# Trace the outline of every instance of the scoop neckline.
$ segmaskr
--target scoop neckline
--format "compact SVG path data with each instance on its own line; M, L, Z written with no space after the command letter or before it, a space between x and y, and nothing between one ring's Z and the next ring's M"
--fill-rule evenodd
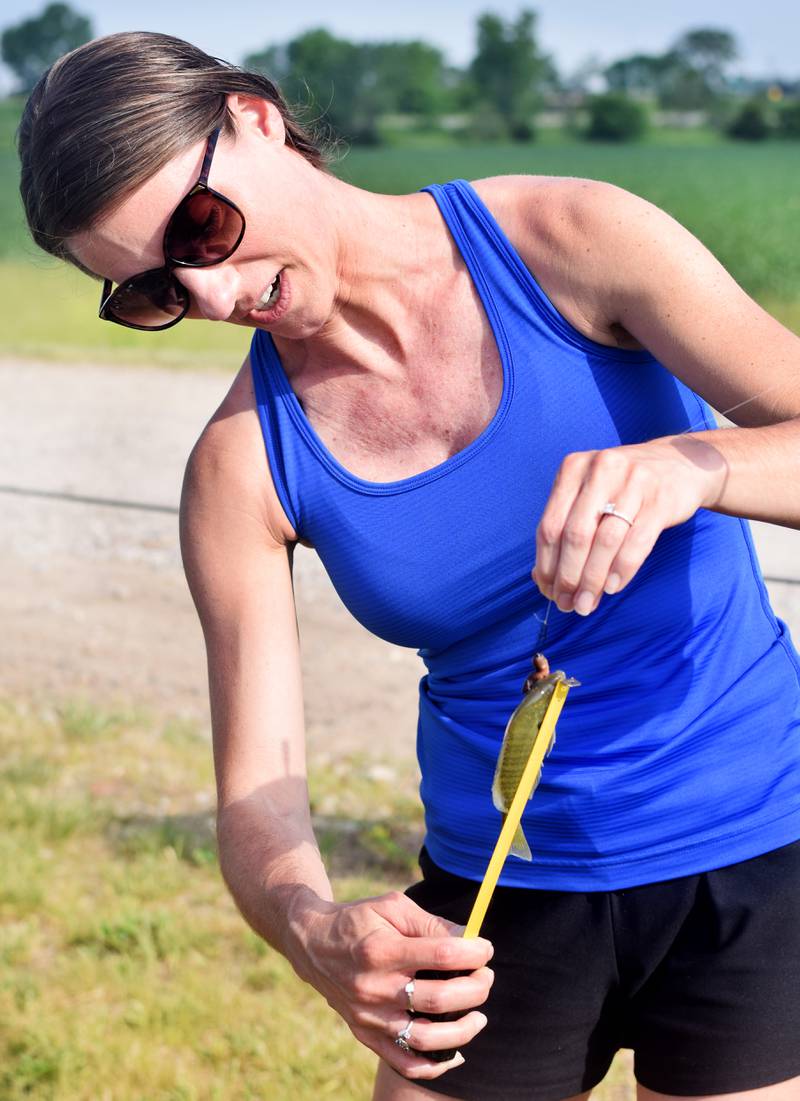
M398 493L422 486L449 473L478 454L490 441L502 424L510 407L514 385L514 369L513 356L505 328L489 285L481 270L468 239L458 240L443 213L440 198L449 205L450 199L443 190L436 194L426 189L421 189L431 195L439 210L446 228L459 250L486 313L502 365L503 375L503 388L499 403L492 418L478 436L458 452L432 467L405 478L384 482L376 482L362 478L347 469L331 452L316 431L306 415L290 383L271 334L265 330L260 331L267 340L268 359L286 400L289 413L308 444L328 470L343 483L362 492L376 495Z

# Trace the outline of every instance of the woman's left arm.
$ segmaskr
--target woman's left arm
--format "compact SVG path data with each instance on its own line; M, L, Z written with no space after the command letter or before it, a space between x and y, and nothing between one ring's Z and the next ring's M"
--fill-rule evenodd
M615 324L623 327L677 377L717 409L726 411L739 427L683 433L640 444L569 454L561 465L537 531L534 581L564 611L592 612L605 592L617 592L632 579L663 530L688 519L700 508L800 528L800 339L752 300L699 240L659 208L625 190L596 181L579 181L571 201L572 244L577 297L597 303L612 332ZM634 523L600 512L607 501Z

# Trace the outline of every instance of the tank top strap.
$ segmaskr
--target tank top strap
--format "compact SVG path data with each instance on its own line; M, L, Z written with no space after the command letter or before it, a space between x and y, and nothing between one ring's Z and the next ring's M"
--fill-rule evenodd
M518 304L533 304L546 326L557 331L558 335L575 336L575 332L553 305L521 258L515 247L471 183L465 179L458 178L443 184L432 184L420 189L432 194L474 278L488 279L495 288L502 287L506 298L516 299Z
M503 229L470 182L458 177L444 184L432 184L420 189L432 194L450 231L454 237L474 279L484 285L488 284L501 311L510 310L513 315L525 314L528 322L545 340L558 346L569 346L602 358L619 359L621 354L630 363L652 361L652 355L648 351L615 349L598 344L574 328L553 304L523 260Z

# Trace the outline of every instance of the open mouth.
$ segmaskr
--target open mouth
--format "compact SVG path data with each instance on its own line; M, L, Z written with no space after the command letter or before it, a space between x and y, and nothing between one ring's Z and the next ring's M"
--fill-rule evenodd
M285 269L281 269L276 275L272 281L262 292L261 296L249 312L248 317L257 324L269 324L278 320L288 310L290 303L290 286L285 274Z
M278 272L269 287L265 289L260 298L253 306L253 310L259 311L270 310L276 305L280 297L281 272Z

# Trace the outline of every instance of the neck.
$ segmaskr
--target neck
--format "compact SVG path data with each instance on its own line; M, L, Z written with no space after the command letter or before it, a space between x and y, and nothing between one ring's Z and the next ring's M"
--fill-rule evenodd
M426 193L392 196L371 193L330 177L321 177L316 217L326 219L331 231L320 264L303 277L299 292L308 296L310 284L319 288L319 300L328 304L307 328L311 331L298 337L272 333L287 374L326 377L332 373L365 372L397 382L405 381L421 340L429 344L436 337L437 311L431 309L431 301L447 302L447 288L461 260L432 197Z

